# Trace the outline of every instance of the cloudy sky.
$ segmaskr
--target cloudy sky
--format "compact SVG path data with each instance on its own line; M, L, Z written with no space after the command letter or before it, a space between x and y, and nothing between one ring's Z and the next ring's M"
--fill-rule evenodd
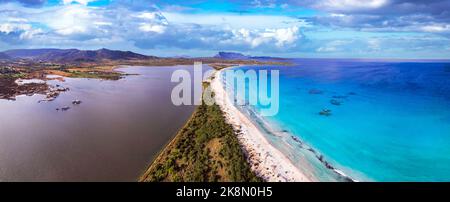
M132 51L159 56L208 56L220 51L237 51L247 54L292 57L385 58L450 58L450 0L227 0L184 0L180 1L170 0L161 1L157 0L0 0L0 50L20 48L66 48L93 49L106 48Z

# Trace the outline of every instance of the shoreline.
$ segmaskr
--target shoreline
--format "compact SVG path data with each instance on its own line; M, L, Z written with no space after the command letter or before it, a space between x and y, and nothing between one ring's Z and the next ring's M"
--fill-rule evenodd
M198 107L196 107L190 116L186 121L177 131L173 137L164 145L163 146L154 156L152 160L147 167L143 170L141 175L138 177L137 181L140 182L145 182L147 178L151 175L151 171L154 170L157 165L153 162L158 162L162 160L164 157L165 153L171 152L170 151L170 149L175 146L176 142L179 141L182 131L182 129L187 127L189 124L194 118L195 114L198 110Z
M140 182L260 182L264 181L253 172L244 152L241 148L240 142L232 125L228 124L222 110L218 105L207 105L204 101L201 105L197 106L191 117L187 120L185 124L154 158L138 180ZM203 88L207 89L210 84L210 81L203 81Z
M159 59L141 60L125 60L103 61L80 63L73 64L69 62L53 63L48 64L38 63L32 60L24 62L25 64L12 61L0 62L0 85L4 86L0 90L0 99L14 100L15 96L25 94L47 94L49 89L45 84L38 84L32 83L20 86L14 82L18 79L31 79L50 80L45 76L54 75L71 78L82 78L108 80L119 80L126 76L130 75L116 69L125 68L131 66L138 66L157 67L184 65L192 65L195 61L200 61L216 69L225 68L229 66L245 64L245 65L268 64L268 65L283 64L287 65L291 63L286 62L249 60L229 60L213 58L157 58ZM8 67L1 67L2 64Z
M317 180L309 178L303 173L283 154L273 146L269 142L257 126L250 121L248 117L247 117L234 106L228 98L228 94L225 90L219 76L222 70L219 70L214 73L211 83L211 88L215 95L216 104L219 105L228 123L233 126L237 134L237 136L242 148L246 154L248 163L249 163L253 172L266 181L273 182L312 182Z

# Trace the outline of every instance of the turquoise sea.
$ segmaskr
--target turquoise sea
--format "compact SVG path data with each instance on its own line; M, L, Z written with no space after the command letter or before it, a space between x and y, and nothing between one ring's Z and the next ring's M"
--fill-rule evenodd
M242 70L255 69L280 70L280 109L277 115L270 117L262 117L258 114L263 106L240 106L240 109L253 119L265 131L270 142L289 157L293 163L308 175L320 181L339 181L351 179L359 181L450 181L450 61L355 60L333 59L295 59L292 66L244 66L233 68ZM324 110L330 110L328 116L319 113Z

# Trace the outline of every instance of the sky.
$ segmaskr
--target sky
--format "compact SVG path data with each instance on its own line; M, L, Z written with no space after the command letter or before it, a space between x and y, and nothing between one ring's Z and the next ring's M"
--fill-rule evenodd
M157 0L0 0L0 50L24 48L62 48L95 49L106 48L120 50L128 50L148 55L165 56L211 56L220 51L232 51L252 55L303 58L405 58L428 59L450 59L450 0L243 0L184 0L180 1L170 0L161 1Z

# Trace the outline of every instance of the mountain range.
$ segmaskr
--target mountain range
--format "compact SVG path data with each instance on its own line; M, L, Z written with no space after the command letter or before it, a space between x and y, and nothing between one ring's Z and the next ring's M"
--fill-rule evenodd
M104 49L92 50L64 49L54 49L17 49L0 52L0 60L13 60L22 59L45 62L66 63L95 62L99 62L107 60L142 60L159 59L155 56L149 56L136 53L129 51L124 51ZM212 58L228 60L245 60L249 59L256 60L268 60L277 59L279 58L265 57L256 57L234 52L220 52ZM187 56L175 57L176 58L191 58Z
M0 60L7 60L11 59L11 57L4 53L0 52Z
M251 57L252 56L248 56L240 53L232 52L220 52L214 56L214 58L227 59L250 59Z
M122 51L105 49L93 50L64 49L14 49L16 50L11 50L0 52L0 58L5 57L4 59L26 59L39 61L52 62L96 62L104 60L138 60L155 59L158 57L152 56L148 56L136 53L129 51Z
M222 51L220 52L213 57L216 58L228 60L267 60L282 60L283 58L272 57L266 56L255 56L245 55L241 53L231 52L224 52Z

